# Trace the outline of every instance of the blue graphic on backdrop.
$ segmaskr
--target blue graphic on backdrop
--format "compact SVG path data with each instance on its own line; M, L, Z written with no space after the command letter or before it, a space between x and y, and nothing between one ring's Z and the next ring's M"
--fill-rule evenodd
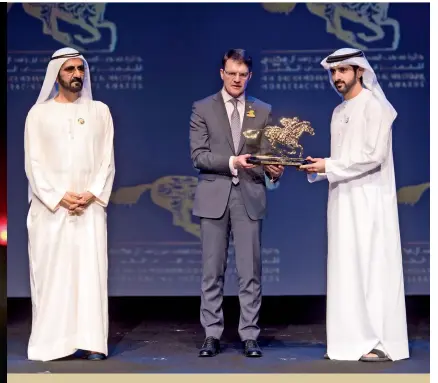
M283 117L297 116L312 123L316 135L299 139L305 149L304 155L325 156L329 154L329 124L332 111L341 100L330 86L327 74L319 63L326 55L339 48L349 46L365 50L385 93L399 113L394 126L394 151L406 289L407 294L429 294L429 66L429 4L348 3L216 4L8 3L8 292L9 296L29 296L26 219L27 211L27 182L24 172L23 136L25 116L35 101L43 81L48 60L54 51L67 45L82 51L90 64L94 97L110 106L115 123L116 179L108 212L110 260L110 295L199 295L201 273L200 222L190 214L197 178L190 160L188 137L192 102L219 91L221 85L219 71L222 54L231 47L248 49L254 60L254 74L247 93L272 104L275 125ZM327 184L309 185L303 173L288 168L279 189L269 194L269 212L263 226L263 274L265 295L325 295ZM233 246L230 246L225 293L234 295L237 291ZM230 15L241 15L235 30L230 27Z

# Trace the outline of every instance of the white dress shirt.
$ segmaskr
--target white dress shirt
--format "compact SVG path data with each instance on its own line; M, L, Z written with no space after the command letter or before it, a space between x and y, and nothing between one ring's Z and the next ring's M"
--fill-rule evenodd
M223 87L222 91L221 91L227 113L228 118L231 127L231 116L234 110L234 106L231 100L235 97L231 96ZM243 124L245 109L245 95L244 93L237 98L238 102L237 107L239 113L241 126L242 129ZM268 189L273 190L279 187L280 181L273 183L265 173L265 183ZM238 169L234 168L233 163L235 156L231 156L229 160L229 167L231 172L233 176L237 177L238 173Z
M223 88L221 92L225 105L229 122L231 127L231 116L234 110L234 106L231 100L235 98L232 96ZM238 102L237 107L239 113L240 119L240 125L242 129L245 110L245 95L244 93L237 98ZM229 160L229 165L231 173L236 177L238 173L238 170L234 168L233 163L235 156L231 156Z

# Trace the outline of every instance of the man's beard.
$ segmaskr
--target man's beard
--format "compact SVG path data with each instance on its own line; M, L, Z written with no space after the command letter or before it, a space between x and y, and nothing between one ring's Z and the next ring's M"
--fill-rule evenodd
M83 82L81 78L72 78L70 82L67 82L58 77L58 82L60 86L61 87L66 90L72 93L77 93L81 91L83 87Z
M336 81L334 84L336 88L337 91L344 95L348 93L356 84L358 79L354 78L353 79L351 82L347 83L341 80ZM342 84L345 85L341 88L338 88L337 86L338 84Z

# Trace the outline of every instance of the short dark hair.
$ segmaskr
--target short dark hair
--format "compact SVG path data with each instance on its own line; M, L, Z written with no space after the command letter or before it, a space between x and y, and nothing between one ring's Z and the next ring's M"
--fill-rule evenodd
M224 55L222 61L222 69L225 69L225 67L227 60L232 59L230 60L236 61L240 63L244 63L248 68L249 72L253 71L252 70L252 57L246 55L246 51L243 49L229 49Z
M354 71L354 72L356 76L357 71L360 67L356 65L351 65ZM363 73L362 76L360 78L360 82L363 86Z

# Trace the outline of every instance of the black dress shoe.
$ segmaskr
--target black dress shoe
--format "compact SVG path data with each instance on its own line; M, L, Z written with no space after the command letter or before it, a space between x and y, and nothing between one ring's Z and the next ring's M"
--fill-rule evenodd
M262 356L262 352L257 343L257 341L253 340L248 340L244 341L244 355L247 357L260 357Z
M205 340L199 353L199 357L212 357L216 355L220 352L220 345L219 340L213 337L207 337Z

